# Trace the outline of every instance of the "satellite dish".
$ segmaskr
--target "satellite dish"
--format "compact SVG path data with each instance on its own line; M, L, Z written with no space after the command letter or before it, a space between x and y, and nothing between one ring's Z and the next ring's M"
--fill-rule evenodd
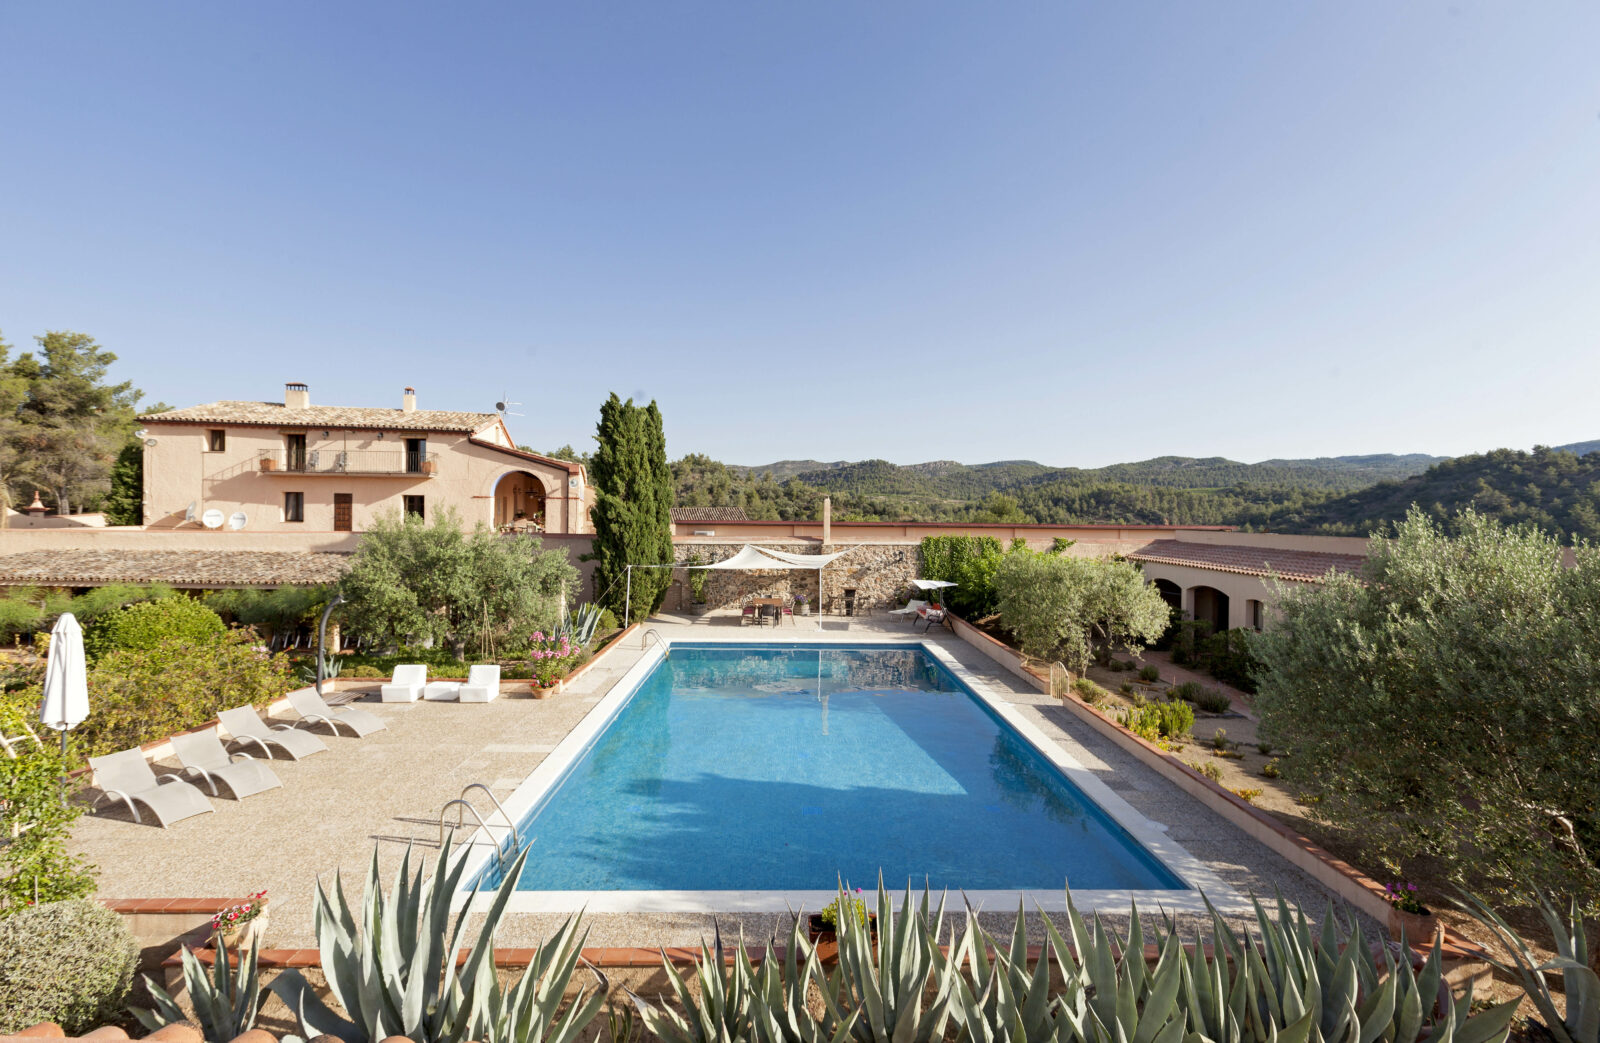
M195 521L196 515L196 503L192 501L186 506L184 520L186 523Z
M248 522L248 516L244 511L239 511L232 514L227 521L230 529L236 531L244 529Z
M201 521L204 526L209 529L216 529L220 528L224 520L224 514L220 510L213 508L205 511L201 517Z

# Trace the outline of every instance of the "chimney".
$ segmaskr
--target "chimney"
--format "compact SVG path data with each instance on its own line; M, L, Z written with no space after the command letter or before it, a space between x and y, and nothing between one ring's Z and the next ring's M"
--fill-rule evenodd
M284 404L287 409L306 409L310 407L310 402L308 385L298 382L290 382L285 384L285 395Z
M827 547L831 542L831 497L824 496L822 507L822 545L821 549L825 554Z
M33 501L24 509L27 514L34 517L38 517L47 513L48 509L41 501L39 491L35 490Z
M406 412L411 412L416 410L416 402L415 389L409 386L404 388L401 411Z

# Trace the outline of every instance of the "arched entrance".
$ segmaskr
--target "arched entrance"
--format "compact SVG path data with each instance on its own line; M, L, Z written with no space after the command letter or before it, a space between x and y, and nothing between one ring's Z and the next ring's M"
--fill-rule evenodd
M494 526L501 530L524 529L543 532L546 526L544 486L538 477L525 471L512 471L502 476L496 484L494 495Z
M1182 612L1182 591L1178 584L1166 579L1158 578L1153 581L1154 586L1159 594L1172 610L1175 616Z
M1203 585L1192 588L1193 604L1193 619L1211 624L1210 632L1215 633L1229 628L1229 596L1218 589Z

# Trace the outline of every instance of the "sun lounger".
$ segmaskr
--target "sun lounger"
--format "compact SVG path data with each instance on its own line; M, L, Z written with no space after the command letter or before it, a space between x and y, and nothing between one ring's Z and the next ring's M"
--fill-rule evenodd
M172 737L171 744L186 774L195 774L207 783L213 796L220 796L217 786L219 781L226 785L236 800L282 786L282 781L265 762L253 759L248 753L240 752L228 753L215 729L201 731Z
M501 669L499 665L480 665L471 666L467 682L460 687L459 698L461 702L487 703L498 697L499 691Z
M96 803L108 796L121 799L128 807L136 822L143 824L136 804L143 804L154 816L162 828L192 816L216 810L201 790L176 776L157 777L140 749L135 748L108 755L89 758L95 782L102 792Z
M297 730L291 725L268 726L253 707L248 705L219 713L219 719L235 744L257 746L263 755L270 758L274 748L281 749L295 760L329 749L321 739L310 733Z
M310 726L320 723L328 725L333 734L338 734L338 726L342 725L347 728L358 738L386 728L386 722L371 712L352 707L333 707L328 705L313 688L290 693L287 697L291 707L301 716L303 724Z
M422 697L427 683L427 668L425 664L404 664L395 666L391 682L381 686L380 694L382 702L414 702Z
M924 629L926 633L934 625L944 624L946 614L943 607L935 605L927 605L919 610L918 616L925 624Z
M907 605L897 609L892 610L887 614L898 616L915 616L919 615L920 611L928 606L928 602L924 600L918 600L914 599L909 601Z

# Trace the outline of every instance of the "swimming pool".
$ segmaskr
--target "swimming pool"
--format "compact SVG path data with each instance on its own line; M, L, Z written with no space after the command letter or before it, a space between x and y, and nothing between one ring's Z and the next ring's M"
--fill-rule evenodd
M1070 878L1074 891L1171 892L1193 887L1137 839L923 644L674 643L638 682L620 693L577 755L528 795L518 831L531 848L518 890L544 892L817 892L832 889L838 876L871 888L880 869L892 886L910 880L952 890L1060 892ZM483 884L497 884L493 865L485 868Z

